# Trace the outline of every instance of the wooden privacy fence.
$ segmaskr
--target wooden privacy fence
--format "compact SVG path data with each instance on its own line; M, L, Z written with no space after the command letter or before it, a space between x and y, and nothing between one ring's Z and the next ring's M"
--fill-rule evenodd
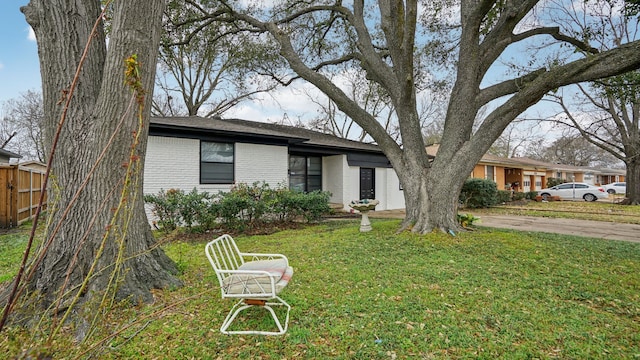
M39 199L43 190L42 187L44 176L44 171L17 165L3 165L0 165L0 228L6 228L16 226L30 219L35 215L38 205ZM46 201L42 206L46 210Z

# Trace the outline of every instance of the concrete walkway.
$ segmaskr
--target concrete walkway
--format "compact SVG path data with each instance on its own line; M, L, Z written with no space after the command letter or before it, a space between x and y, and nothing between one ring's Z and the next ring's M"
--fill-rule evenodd
M640 225L636 224L629 224L584 220L539 217L525 216L498 215L488 214L473 214L481 219L476 225L483 227L487 227L511 229L528 232L542 232L563 234L611 240L620 240L640 243ZM370 218L404 218L405 214L404 210L393 210L389 211L376 211L368 213Z

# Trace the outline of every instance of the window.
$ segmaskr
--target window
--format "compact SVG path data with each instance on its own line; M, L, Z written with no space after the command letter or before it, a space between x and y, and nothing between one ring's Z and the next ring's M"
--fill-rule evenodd
M200 145L200 184L229 184L234 182L234 143L229 143L209 142L201 141Z
M309 192L322 189L322 158L318 157L294 155L290 155L289 160L289 189L304 192Z
M495 181L495 167L493 166L485 166L485 174L486 172L485 178L491 180Z

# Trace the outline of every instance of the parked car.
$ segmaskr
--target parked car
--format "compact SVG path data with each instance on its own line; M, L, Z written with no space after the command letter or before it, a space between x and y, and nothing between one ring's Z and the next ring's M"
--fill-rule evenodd
M557 196L564 200L577 200L582 199L586 201L595 201L599 199L608 199L608 194L602 187L598 187L585 183L570 182L572 183L564 183L552 187L539 190L539 194L544 200L548 200L552 196Z
M601 186L610 194L626 194L626 182L617 182L608 184Z

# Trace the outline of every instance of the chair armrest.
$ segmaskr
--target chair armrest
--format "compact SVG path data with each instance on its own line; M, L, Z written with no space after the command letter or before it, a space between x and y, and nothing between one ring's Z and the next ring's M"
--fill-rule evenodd
M280 259L284 259L286 262L287 266L289 265L288 260L288 259L285 255L281 254L273 253L249 253L239 252L240 256L245 257L250 257L252 262L253 261L263 260Z
M249 295L257 296L261 297L266 296L275 296L277 293L276 284L281 277L263 270L220 270L219 272L222 276L221 290L224 296L229 297L245 297Z

